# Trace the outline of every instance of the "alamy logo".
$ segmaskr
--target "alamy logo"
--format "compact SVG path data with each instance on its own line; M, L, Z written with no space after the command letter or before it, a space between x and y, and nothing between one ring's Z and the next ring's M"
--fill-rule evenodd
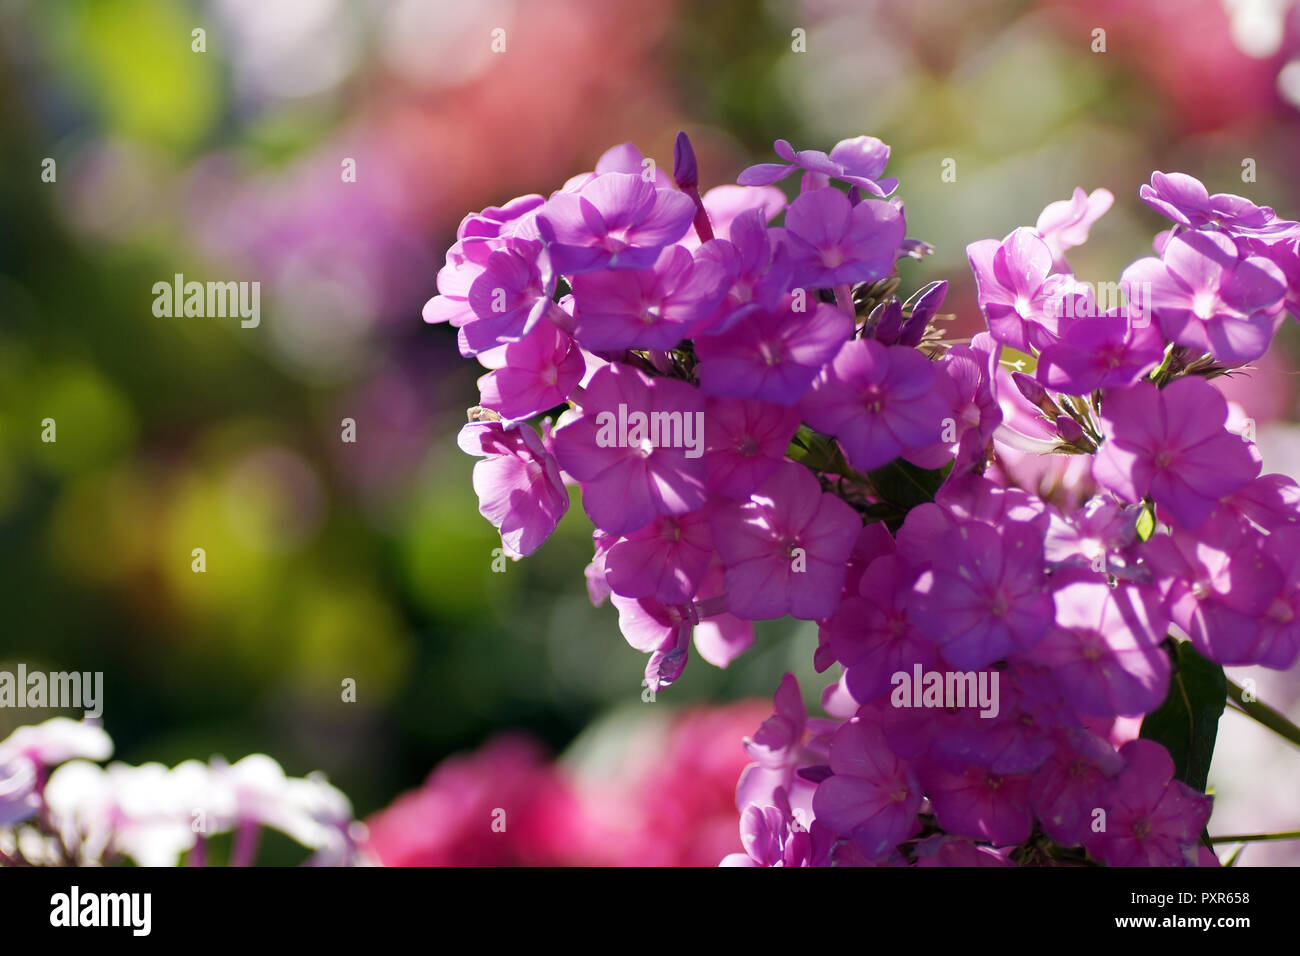
M640 449L647 454L653 449L665 447L686 449L685 457L694 459L703 456L703 412L661 412L628 411L625 404L619 403L617 413L605 409L596 415L598 430L596 442L599 447L627 447Z
M68 893L56 893L51 898L50 925L56 927L131 927L135 936L148 936L151 931L151 893L93 893L81 894L78 886L73 885Z
M899 670L890 677L894 687L890 699L892 706L901 708L920 707L931 708L980 707L980 718L996 718L999 712L999 675L998 671L956 672L923 671L921 664L915 664L912 675Z
M83 709L86 718L99 718L102 714L103 672L56 672L28 671L25 664L20 663L16 672L0 670L0 708L26 708Z
M1065 294L1053 298L1049 304L1049 313L1055 318L1094 318L1119 311L1127 305L1130 322L1134 328L1145 328L1150 324L1151 282L1106 282L1090 283L1070 279L1070 288Z
M183 274L175 274L173 282L159 281L151 288L154 295L153 315L157 317L240 317L242 328L256 328L260 323L260 282L232 281L203 283L196 281L185 281Z

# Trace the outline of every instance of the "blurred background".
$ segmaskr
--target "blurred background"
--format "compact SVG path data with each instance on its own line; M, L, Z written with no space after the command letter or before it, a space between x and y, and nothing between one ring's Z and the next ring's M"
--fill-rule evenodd
M737 737L758 725L783 671L798 673L811 703L825 681L811 672L814 625L761 624L756 647L724 672L696 659L672 689L642 702L643 656L623 643L612 607L591 608L581 573L591 554L590 527L576 506L540 554L494 574L495 531L477 512L468 459L454 445L481 370L457 354L452 330L419 319L462 215L525 193L549 193L616 143L630 141L667 168L679 128L693 136L705 189L770 156L774 138L817 149L866 132L892 144L911 234L935 245L930 260L903 265L905 289L944 277L964 329L978 320L963 248L976 238L1001 237L1077 187L1111 189L1117 202L1070 259L1081 279L1111 282L1164 225L1136 196L1153 169L1182 171L1300 218L1300 5L1287 0L827 0L691 3L680 0L60 0L0 0L0 668L104 671L106 726L127 762L268 752L294 774L322 768L364 817L421 784L439 761L517 731L473 760L531 767L560 752L574 775L626 783L673 738L687 770L708 764L719 781L706 800L724 853L739 849L729 791L744 760ZM1210 779L1219 794L1212 832L1300 829L1300 754L1230 712ZM1268 470L1300 475L1296 387L1298 330L1291 322L1260 368L1223 386L1256 422ZM261 322L153 315L153 284L187 279L261 282ZM1300 718L1298 677L1249 669L1264 699ZM725 753L700 756L688 739L710 715L737 728ZM1241 863L1300 862L1295 843L1250 846ZM0 737L39 714L0 710ZM411 833L435 810L409 802ZM739 702L726 711L685 711L701 702ZM192 549L206 549L206 573L191 571ZM57 421L57 442L41 441L43 419ZM341 441L342 419L354 419L356 443ZM955 160L956 182L940 180L943 160ZM344 679L356 680L356 702L341 700Z

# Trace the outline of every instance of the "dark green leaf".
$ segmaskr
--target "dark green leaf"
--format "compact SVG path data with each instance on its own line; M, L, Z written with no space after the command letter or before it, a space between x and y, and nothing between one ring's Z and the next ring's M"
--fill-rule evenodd
M1147 715L1142 724L1140 736L1165 745L1174 760L1176 777L1201 792L1205 792L1208 774L1217 735L1217 726L1225 705L1227 690L1226 680L1222 667L1204 658L1188 642L1172 642L1173 672L1167 698L1157 710Z
M869 473L872 484L881 498L905 512L918 505L932 500L951 469L951 462L940 469L930 470L918 467L902 459L897 459L889 464Z

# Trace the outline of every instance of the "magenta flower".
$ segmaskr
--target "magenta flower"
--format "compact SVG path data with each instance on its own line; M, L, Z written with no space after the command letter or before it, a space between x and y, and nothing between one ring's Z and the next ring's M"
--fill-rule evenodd
M1052 618L1052 597L1046 592L1041 533L1032 525L1010 521L998 529L978 521L959 521L935 543L930 567L922 572L912 589L908 616L921 633L940 645L943 658L958 669L979 669L1001 659L1014 649L1029 650L1046 634Z
M480 512L501 534L503 548L514 558L530 555L550 536L567 510L569 499L554 458L546 451L537 432L527 425L507 426L494 422L470 422L458 434L458 444L465 453L485 458L473 468L473 487L480 500Z
M731 499L745 499L768 477L773 473L784 459L791 439L799 425L799 415L794 409L752 399L721 399L708 399L706 410L708 429L704 459L709 492Z
M1112 590L1104 574L1075 573L1062 581L1052 592L1056 611L1052 629L1034 649L1032 659L1050 669L1066 700L1083 716L1139 716L1158 708L1168 692L1170 669L1169 658L1160 647L1169 625L1158 596L1148 588L1122 584Z
M890 750L879 727L862 720L854 720L837 731L830 744L830 767L834 775L819 784L813 800L815 818L835 832L848 838L869 858L880 857L921 829L917 815L921 805L922 791L915 773Z
M662 516L612 545L604 559L606 579L613 591L621 596L634 598L651 597L666 604L685 604L692 600L708 568L712 552L709 509L701 509L684 515Z
M887 554L873 560L861 577L857 592L842 601L834 616L822 624L823 637L837 660L844 665L847 689L858 704L869 704L890 692L892 675L899 672L912 674L914 665L920 664L925 672L939 669L940 662L936 644L921 636L907 616L908 596L914 576L896 555Z
M467 215L458 226L457 240L448 251L445 264L438 274L437 285L440 294L427 302L423 311L424 321L431 323L448 322L457 328L474 319L474 314L467 301L470 287L481 273L491 253L506 247L511 239L534 240L538 238L535 213L545 201L539 194L516 198L502 207L492 207Z
M1055 201L1044 208L1037 221L1035 230L1047 245L1053 257L1053 269L1058 272L1069 272L1064 256L1066 250L1083 244L1087 241L1090 228L1111 206L1114 200L1113 194L1101 187L1089 194L1076 187L1070 200Z
M1126 763L1099 807L1106 811L1105 831L1087 833L1086 845L1091 854L1112 866L1196 866L1196 844L1211 814L1212 799L1173 779L1175 763L1160 744L1138 738L1127 743L1119 750Z
M967 256L976 280L979 305L994 339L1026 353L1052 344L1068 324L1068 317L1094 314L1086 298L1071 304L1064 301L1064 295L1073 294L1073 277L1051 274L1053 260L1051 248L1029 227L1019 227L1000 242L990 239L977 241L967 246Z
M903 211L890 202L878 200L864 201L855 206L838 190L827 188L803 193L792 203L786 213L784 228L772 231L788 252L793 268L793 281L796 286L808 288L830 288L840 284L879 280L891 273L905 235Z
M549 244L552 261L557 272L567 275L604 269L643 269L652 267L663 248L681 238L689 228L695 212L694 202L687 196L672 189L661 189L637 175L613 172L596 176L577 193L559 193L551 197L537 215L541 236Z
M1152 173L1150 185L1141 185L1139 197L1160 214L1182 226L1194 229L1218 227L1235 234L1252 235L1279 233L1294 227L1295 223L1278 220L1271 208L1258 206L1243 197L1231 194L1210 194L1200 181L1184 173L1163 173L1158 171Z
M584 509L596 526L612 534L625 535L645 526L658 515L684 515L705 503L703 451L703 399L697 390L683 382L661 378L653 379L628 366L612 362L596 370L585 390L581 415L554 432L555 451L562 468L580 482Z
M479 379L480 405L499 412L506 419L523 419L561 405L583 377L586 368L580 350L570 337L549 323L542 323L522 339L498 351L479 354L480 362L493 370Z
M1030 775L1002 775L972 766L958 773L933 762L925 762L918 768L921 781L932 804L938 823L947 833L1002 845L1018 844L1027 839L1032 831L1033 813L1029 804Z
M575 336L585 349L597 352L612 352L625 349L671 349L689 335L695 323L711 314L727 292L729 276L722 266L702 256L697 260L682 246L671 246L663 250L652 268L599 271L580 274L573 278Z
M898 182L895 178L880 179L889 159L891 149L876 137L861 136L839 142L828 154L815 150L795 151L787 140L775 140L774 150L786 163L759 164L743 170L737 180L741 185L752 186L770 185L785 178L796 169L804 170L803 192L823 186L830 179L836 179L861 188L870 195L882 198L887 196L897 188Z
M1081 319L1070 326L1059 342L1043 349L1037 367L1037 381L1056 391L1074 395L1087 395L1098 389L1122 387L1131 384L1160 363L1164 353L1164 341L1158 329L1152 324L1137 325L1121 314Z
M1300 651L1300 595L1298 591L1296 547L1300 534L1293 528L1279 528L1261 540L1228 516L1214 517L1192 533L1180 530L1153 537L1143 545L1143 554L1163 592L1171 619L1188 635L1199 652L1224 665L1258 664L1283 669L1291 667Z
M787 296L777 310L763 310L752 314L723 334L702 336L695 342L701 391L712 396L760 399L789 407L797 403L825 363L836 353L853 332L853 323L842 311L826 303L808 302L809 311L797 311L795 298Z
M634 174L641 178L647 172L646 157L632 142L626 142L610 148L603 153L596 163L593 171L573 176L563 184L562 191L568 193L578 193L591 182L604 174L613 173ZM656 164L654 167L653 184L661 189L671 189L674 185L671 176Z
M714 315L697 324L694 330L696 334L717 334L725 331L755 312L778 309L789 287L792 274L788 256L780 246L774 250L769 231L766 227L763 209L750 209L738 216L732 225L730 240L716 239L704 244L697 255L697 262L711 263L728 276L729 286Z
M1094 460L1092 474L1097 482L1126 501L1135 503L1150 495L1179 525L1194 529L1214 510L1219 500L1241 489L1259 473L1259 463L1243 440L1224 429L1229 409L1221 393L1202 378L1179 378L1162 390L1147 381L1107 393L1100 415L1106 439Z
M1080 729L1067 735L1066 739L1032 777L1029 793L1032 807L1045 832L1060 844L1070 846L1082 844L1090 831L1093 808L1102 806L1102 799L1112 785L1113 778L1123 769L1124 760L1107 741Z
M1281 310L1287 289L1286 276L1274 263L1261 256L1241 254L1231 237L1219 232L1192 232L1175 235L1165 247L1162 260L1149 257L1136 261L1125 270L1121 282L1131 292L1142 287L1146 309L1153 313L1166 337L1188 347L1210 352L1225 365L1241 365L1264 354L1284 317Z
M953 413L938 385L939 375L934 364L918 351L901 346L886 346L872 340L851 340L841 348L830 365L825 367L799 405L809 426L838 439L851 466L865 472L894 460L905 448L920 448L940 440L944 423Z
M748 502L718 504L714 516L714 544L726 568L726 587L731 613L750 620L781 617L787 614L809 621L830 617L839 601L844 567L862 523L855 511L841 499L822 491L816 478L804 467L785 462L755 492Z
M798 867L810 865L813 851L812 839L808 831L799 826L792 813L788 800L783 800L783 806L760 806L751 804L742 811L740 823L740 838L746 853L729 854L719 865L726 867Z
M543 318L552 313L556 277L550 270L547 255L540 242L529 240L510 240L504 248L491 252L480 275L473 281L468 293L468 303L474 314L475 319L463 323L461 333L471 353L478 353L501 344L518 340L532 331Z

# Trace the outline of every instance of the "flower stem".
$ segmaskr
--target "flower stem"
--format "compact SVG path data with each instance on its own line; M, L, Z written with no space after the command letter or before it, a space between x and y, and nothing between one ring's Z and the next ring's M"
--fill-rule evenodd
M1240 843L1300 839L1300 831L1266 834L1247 834L1211 837L1210 842L1215 844L1226 843Z
M1300 727L1291 721L1284 715L1258 700L1244 700L1244 689L1230 679L1227 683L1228 696L1245 714L1296 746L1300 748Z

